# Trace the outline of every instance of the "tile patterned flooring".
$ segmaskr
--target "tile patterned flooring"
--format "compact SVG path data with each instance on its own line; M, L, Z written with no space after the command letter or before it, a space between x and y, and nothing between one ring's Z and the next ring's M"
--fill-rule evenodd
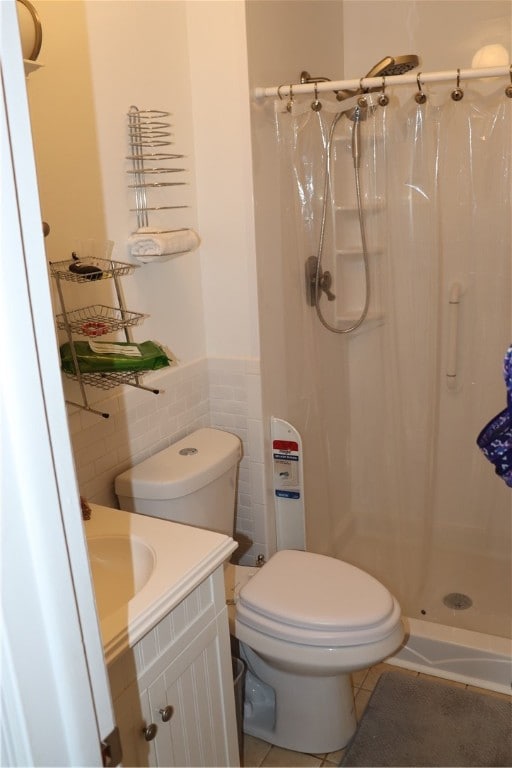
M324 754L305 754L292 751L271 745L261 740L245 734L243 764L244 768L262 768L273 767L277 768L328 767L339 766L344 754L345 750ZM508 698L505 694L501 694L468 686L463 683L442 679L384 663L380 663L368 669L361 670L353 675L356 715L359 722L363 714L372 692L382 672L387 671L396 671L406 674L434 680L438 682L458 687L466 688L502 698Z

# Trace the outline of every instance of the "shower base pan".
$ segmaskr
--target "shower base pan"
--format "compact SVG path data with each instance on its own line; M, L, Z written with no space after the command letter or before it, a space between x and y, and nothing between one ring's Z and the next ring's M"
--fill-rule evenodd
M436 676L453 680L501 693L512 694L512 640L405 617L404 622L408 640L397 653L386 660L387 663Z

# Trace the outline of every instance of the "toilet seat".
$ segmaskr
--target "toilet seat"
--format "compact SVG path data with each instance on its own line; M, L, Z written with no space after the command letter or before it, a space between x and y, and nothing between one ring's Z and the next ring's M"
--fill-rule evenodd
M352 565L326 556L301 551L283 550L276 553L241 590L237 606L237 621L269 636L294 643L317 646L344 646L361 645L379 641L394 631L400 619L400 610L396 601L385 587L368 574Z

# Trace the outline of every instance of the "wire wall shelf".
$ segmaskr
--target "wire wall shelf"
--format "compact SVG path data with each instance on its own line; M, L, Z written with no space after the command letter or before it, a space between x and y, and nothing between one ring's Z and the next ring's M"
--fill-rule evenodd
M96 257L87 257L87 267L93 267L94 271L85 272L77 259L73 259L56 262L50 262L50 270L53 277L63 280L81 283L86 283L126 276L132 274L139 266Z
M78 375L65 371L66 377L83 384L91 386L97 389L108 390L124 385L136 386L140 388L140 378L144 375L145 371L139 372L127 371L102 373L98 372L82 372ZM158 393L158 389L150 389L141 387L156 394Z
M100 336L140 324L147 315L119 308L102 305L93 305L74 310L67 313L56 316L57 327L61 330L66 330L68 325L72 332L90 337Z
M119 331L123 332L126 342L132 343L129 329L141 323L148 315L127 310L124 306L119 279L132 274L138 265L89 256L83 261L78 254L73 254L73 259L49 263L51 275L55 280L62 312L55 317L58 330L66 331L72 362L72 371L63 369L64 376L78 383L81 395L81 402L66 400L68 404L107 418L109 414L90 407L85 385L104 390L108 390L124 385L128 385L158 394L160 390L142 385L141 378L146 371L140 368L127 370L111 371L81 371L73 335L79 335L93 338ZM70 282L93 285L102 280L112 279L117 306L113 307L98 303L71 310L66 309L63 283Z

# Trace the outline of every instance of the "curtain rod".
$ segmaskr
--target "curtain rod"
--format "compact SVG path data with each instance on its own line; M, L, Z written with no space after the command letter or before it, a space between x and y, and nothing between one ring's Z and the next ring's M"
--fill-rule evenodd
M259 87L254 88L254 98L259 99L270 97L290 97L290 87L294 95L350 90L378 88L383 86L383 76L377 77L332 81L313 83L283 84L279 86ZM509 75L512 83L512 65L481 68L472 68L456 70L431 72L423 72L385 77L385 86L414 84L418 86L418 78L421 85L434 82L453 81L455 86L458 77L461 85L467 80L480 78L499 77Z

